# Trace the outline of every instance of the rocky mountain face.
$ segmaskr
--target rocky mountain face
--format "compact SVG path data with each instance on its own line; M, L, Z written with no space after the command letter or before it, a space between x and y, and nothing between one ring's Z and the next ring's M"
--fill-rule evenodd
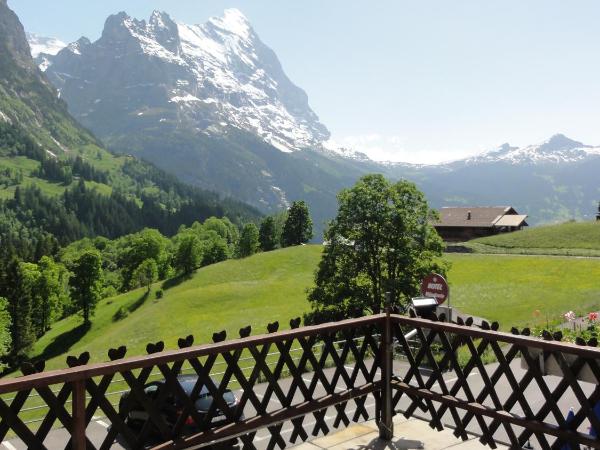
M42 254L52 254L57 243L65 244L85 236L116 237L148 227L161 229L165 233L174 234L181 225L215 216L226 215L239 223L259 218L261 213L248 205L181 183L172 176L145 162L107 151L94 136L69 114L67 106L33 60L24 30L18 18L4 0L0 0L0 244L0 258L13 251L28 260L37 260Z
M115 151L140 156L175 174L184 181L241 199L268 212L280 210L297 198L310 201L317 228L335 213L336 195L341 188L351 185L365 170L332 154L332 159L320 144L329 138L329 132L309 106L306 93L291 82L274 52L263 43L246 18L238 10L226 10L222 17L211 18L203 25L176 24L166 13L154 12L148 21L135 19L122 12L107 18L101 38L94 42L83 38L67 46L42 67L73 115Z
M53 153L63 153L73 146L97 143L96 139L75 120L68 113L66 104L58 98L55 88L48 81L39 70L32 58L25 31L17 16L7 5L6 0L0 0L0 120L22 129L37 142Z
M275 53L263 43L246 18L238 10L226 10L222 17L212 18L200 26L174 22L166 13L154 12L148 21L134 19L122 12L108 18L101 38L95 42L83 38L68 45L42 67L77 119L96 133L111 149L121 153L138 155L153 162L187 182L239 198L267 212L285 208L292 200L303 199L309 202L318 231L336 213L336 192L351 185L364 173L381 172L394 179L405 178L414 181L427 195L434 207L457 205L510 205L529 215L531 224L560 220L590 218L600 194L597 177L600 167L600 150L557 134L542 144L519 148L506 144L485 154L452 163L432 166L373 162L357 149L343 150L327 148L329 132L309 106L306 93L289 81Z
M176 24L166 13L155 11L147 22L129 17L125 12L108 17L101 39L93 43L85 38L69 45L54 58L46 73L70 104L70 109L80 120L104 138L153 126L169 131L175 128L186 128L194 132L218 135L232 127L250 132L282 151L287 152L318 145L329 137L329 133L309 107L307 95L289 80L274 52L264 45L247 20L238 10L229 9L220 18L212 18L203 25Z

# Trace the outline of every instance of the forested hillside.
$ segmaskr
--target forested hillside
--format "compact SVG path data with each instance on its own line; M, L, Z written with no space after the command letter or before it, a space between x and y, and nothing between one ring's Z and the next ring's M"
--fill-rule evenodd
M14 362L35 339L45 332L53 321L79 309L71 307L70 298L102 296L110 285L118 291L129 288L135 267L121 280L121 271L107 265L122 263L104 258L106 249L112 248L109 240L150 228L163 240L185 230L182 226L204 221L210 217L227 218L224 223L235 229L245 223L258 221L261 213L244 203L184 184L148 163L127 155L117 156L106 150L92 134L78 124L69 114L65 104L32 60L24 31L17 17L8 7L5 0L0 0L0 354L9 351ZM110 279L101 278L95 286L76 286L77 268L91 273L97 268L100 274L106 273ZM77 244L78 253L66 245L78 240L98 237L93 244ZM232 255L227 240L221 258ZM89 253L99 255L99 259L84 257ZM168 269L163 265L161 276ZM151 276L153 268L146 266Z

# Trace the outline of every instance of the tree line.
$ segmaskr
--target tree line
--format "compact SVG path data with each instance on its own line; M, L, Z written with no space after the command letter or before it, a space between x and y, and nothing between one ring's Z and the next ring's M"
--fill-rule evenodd
M244 258L261 251L270 251L277 248L306 243L312 238L312 223L307 205L301 201L292 204L288 211L263 218L258 227L253 221L239 226L226 217L210 217L203 222L196 221L189 226L182 225L174 235L167 237L157 229L148 228L113 239L105 237L86 237L59 248L52 256L44 255L34 262L24 260L15 253L4 252L0 258L0 356L4 365L13 365L24 359L34 342L49 330L54 322L74 314L81 314L84 326L90 326L98 300L137 288L145 288L148 294L156 281L189 276L199 268L232 258ZM163 289L157 289L156 296L162 297Z

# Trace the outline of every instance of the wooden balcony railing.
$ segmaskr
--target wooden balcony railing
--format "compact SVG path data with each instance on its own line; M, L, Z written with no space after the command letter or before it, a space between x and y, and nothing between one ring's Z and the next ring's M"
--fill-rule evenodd
M355 422L375 418L379 424L381 438L390 439L393 434L392 415L399 413L428 420L433 428L453 427L457 436L466 439L469 434L479 434L482 442L493 448L500 442L519 449L528 442L541 449L600 445L593 430L600 430L600 420L595 411L600 410L600 349L499 332L496 325L479 328L390 314L379 315L301 328L299 320L290 321L291 330L278 332L278 323L270 324L266 335L250 336L250 327L240 330L240 339L226 341L226 332L214 333L214 344L193 346L193 337L179 339L179 350L165 350L162 342L147 345L148 356L125 358L125 347L108 350L110 362L88 365L89 354L67 358L69 369L43 372L43 365L25 365L23 377L0 380L0 441L15 439L27 448L108 449L117 441L126 448L174 449L205 446L237 438L244 449L256 448L257 432L268 433L267 448L282 448ZM134 399L144 419L135 427L131 426L132 401L119 404L123 393ZM108 426L100 441L90 435L90 423L100 417ZM545 376L544 361L556 361L561 376ZM200 412L195 401L202 396L213 397L208 411ZM183 390L181 374L194 375L192 392ZM166 406L179 404L175 420L164 413ZM63 441L59 447L52 435L62 428ZM148 384L162 379L160 390L149 391ZM228 389L238 397L236 402L226 400ZM292 434L283 437L284 423ZM412 342L404 336L414 329ZM578 379L583 372L591 384ZM366 403L374 399L374 408Z

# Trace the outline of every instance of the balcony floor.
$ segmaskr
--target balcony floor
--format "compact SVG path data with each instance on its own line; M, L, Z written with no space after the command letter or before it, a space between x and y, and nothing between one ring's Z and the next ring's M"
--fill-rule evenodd
M429 427L427 422L415 418L407 420L402 416L396 416L394 420L394 441L387 443L379 440L377 427L374 421L353 425L341 431L302 444L293 448L297 450L388 450L413 449L440 450L444 449L459 450L490 449L479 442L478 438L474 437L467 441L463 441L455 437L451 429L445 429L439 432ZM509 448L498 445L499 450Z

